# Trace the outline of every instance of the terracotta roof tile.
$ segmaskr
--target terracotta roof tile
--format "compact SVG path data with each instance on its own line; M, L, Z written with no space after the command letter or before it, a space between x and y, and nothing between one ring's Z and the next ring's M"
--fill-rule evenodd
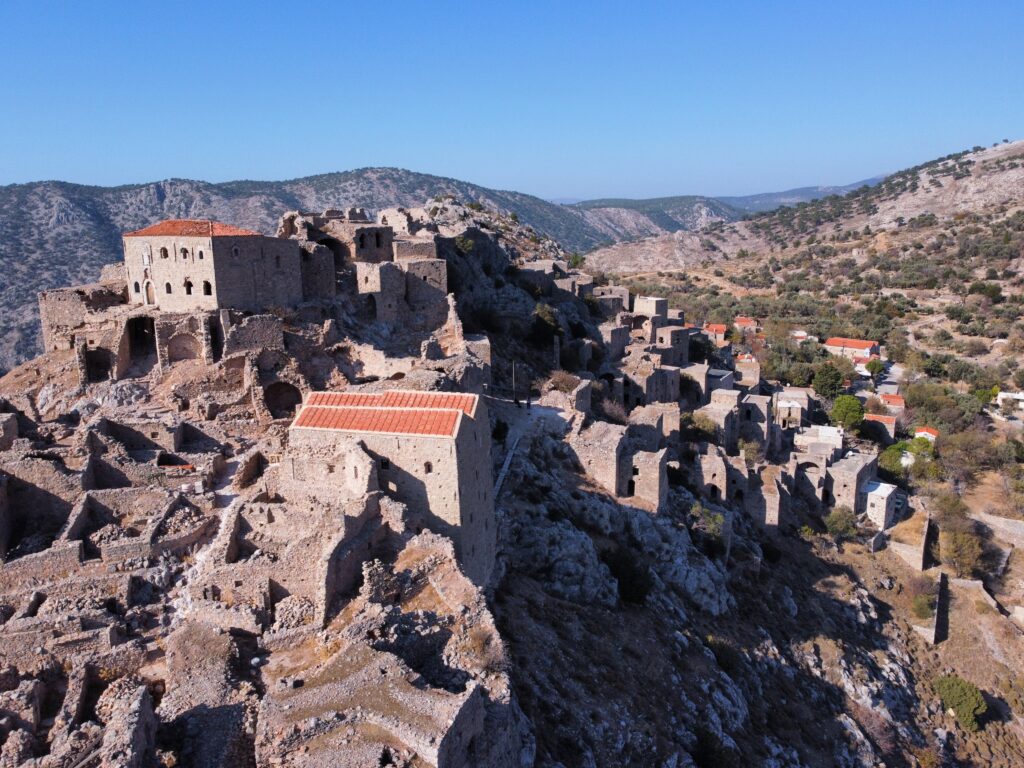
M307 405L338 407L358 406L367 407L400 408L460 410L469 416L474 416L479 396L466 393L432 392L401 390L392 390L378 393L344 392L312 392L307 399Z
M867 414L863 417L865 421L870 421L883 423L889 425L896 425L896 417L892 416L876 414Z
M334 430L350 432L361 432L415 435L453 436L459 420L459 410L447 410L404 408L364 407L339 407L304 405L292 427Z
M163 221L138 230L124 233L123 237L168 236L222 237L229 236L262 236L261 233L218 222L207 220L172 219Z
M725 333L727 330L727 326L724 324L719 324L709 323L704 326L704 329L712 333Z
M825 346L831 346L848 347L852 349L861 349L866 350L876 345L877 342L866 340L854 339L842 337L830 337L824 342Z
M884 394L879 395L879 397L882 402L887 405L892 406L905 407L905 400L903 396L896 394Z

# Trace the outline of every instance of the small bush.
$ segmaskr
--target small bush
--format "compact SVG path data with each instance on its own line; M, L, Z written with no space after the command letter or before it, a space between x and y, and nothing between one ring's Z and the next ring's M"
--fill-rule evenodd
M455 243L456 247L461 254L466 255L472 252L475 245L474 241L469 238L460 236L455 238Z
M827 531L837 542L845 539L852 538L856 533L856 518L853 512L849 509L845 507L837 507L828 514L825 519L825 523Z
M550 380L552 388L560 392L568 394L575 390L580 382L579 378L566 371L556 371L551 375Z
M928 620L932 618L934 614L935 597L931 595L920 594L912 597L912 613L919 619L924 620Z
M975 732L979 730L980 726L977 718L985 714L987 707L980 690L973 684L956 675L950 675L941 677L934 681L933 686L942 701L943 707L954 711L958 722L964 729L970 732Z

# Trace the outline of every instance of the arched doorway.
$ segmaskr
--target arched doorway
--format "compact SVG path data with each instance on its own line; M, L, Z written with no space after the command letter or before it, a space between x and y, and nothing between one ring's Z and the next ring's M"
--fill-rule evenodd
M171 363L178 361L189 359L198 359L201 355L201 346L199 341L193 336L186 334L177 334L171 338L168 344L168 357Z
M148 305L155 305L155 292L153 282L147 281L145 285L145 303Z
M289 418L293 416L296 408L302 401L302 396L300 390L292 384L285 382L274 382L265 388L264 393L266 405L274 418Z

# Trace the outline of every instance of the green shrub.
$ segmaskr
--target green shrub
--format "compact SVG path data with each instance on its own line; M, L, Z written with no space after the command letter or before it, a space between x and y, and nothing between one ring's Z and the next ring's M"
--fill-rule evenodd
M979 689L973 684L956 675L949 675L941 677L934 681L933 686L941 699L944 708L951 709L955 712L958 723L966 730L970 732L976 732L980 728L978 717L984 715L987 710L987 706Z
M475 245L474 241L470 238L460 236L455 238L455 245L459 252L464 255L471 253Z
M923 620L928 620L932 618L934 614L934 610L935 600L934 596L925 594L915 595L912 601L912 611L917 618Z
M845 539L852 538L856 533L856 518L853 512L847 507L837 507L828 514L825 519L825 523L827 531L837 542Z

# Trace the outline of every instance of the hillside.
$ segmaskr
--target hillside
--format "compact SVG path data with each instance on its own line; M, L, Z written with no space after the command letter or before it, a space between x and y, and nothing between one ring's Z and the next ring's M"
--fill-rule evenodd
M739 222L714 222L697 231L682 231L652 236L638 242L617 244L588 253L587 262L591 268L621 274L677 269L744 258L747 267L756 270L773 254L778 260L801 252L811 245L829 244L831 254L816 253L816 257L850 256L864 263L870 251L883 252L906 233L913 233L907 248L914 248L913 243L935 235L958 216L1003 216L1024 203L1024 142L1014 142L952 155L893 174L872 187L863 186L845 195L834 195L756 215ZM955 245L958 234L947 234L938 251Z

